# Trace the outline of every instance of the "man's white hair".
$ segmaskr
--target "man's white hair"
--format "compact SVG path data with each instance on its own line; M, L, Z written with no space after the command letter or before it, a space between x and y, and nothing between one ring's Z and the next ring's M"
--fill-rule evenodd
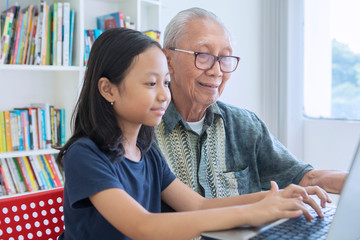
M229 32L223 23L220 18L213 13L202 8L194 7L181 11L177 14L172 19L166 27L164 35L164 48L177 47L177 44L182 35L183 36L187 26L186 26L189 21L195 19L209 19L213 20L221 25L228 34L230 36Z

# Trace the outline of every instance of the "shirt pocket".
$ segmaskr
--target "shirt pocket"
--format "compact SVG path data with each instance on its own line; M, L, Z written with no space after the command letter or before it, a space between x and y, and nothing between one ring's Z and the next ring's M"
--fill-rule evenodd
M231 193L231 196L233 196L245 194L249 192L250 176L249 171L249 167L246 167L245 169L237 171L231 171L223 172L223 175L229 189Z

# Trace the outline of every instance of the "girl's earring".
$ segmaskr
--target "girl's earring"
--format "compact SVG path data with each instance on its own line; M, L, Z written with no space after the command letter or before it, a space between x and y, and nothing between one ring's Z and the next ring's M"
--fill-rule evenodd
M113 107L114 103L114 102L110 102L110 103Z

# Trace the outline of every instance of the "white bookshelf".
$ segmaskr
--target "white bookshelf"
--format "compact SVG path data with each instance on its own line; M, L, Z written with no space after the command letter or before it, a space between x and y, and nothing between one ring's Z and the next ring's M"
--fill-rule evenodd
M75 20L73 46L73 53L72 66L50 66L28 65L0 65L0 111L11 110L17 107L28 107L32 103L37 103L46 102L56 107L65 109L66 131L66 140L71 136L70 123L71 115L81 88L82 83L85 70L83 63L84 47L84 30L96 28L96 17L102 15L119 11L123 12L125 16L130 16L131 21L135 22L137 30L142 31L153 29L160 30L160 0L69 0L70 4L70 8L75 10ZM40 154L56 153L58 151L50 148L45 150L23 151L0 153L0 158L35 155ZM39 7L41 1L37 0L9 0L9 7L17 3L23 8L31 4L33 4ZM0 1L0 12L6 9L6 1ZM50 5L55 2L67 2L63 1L46 0L46 3Z

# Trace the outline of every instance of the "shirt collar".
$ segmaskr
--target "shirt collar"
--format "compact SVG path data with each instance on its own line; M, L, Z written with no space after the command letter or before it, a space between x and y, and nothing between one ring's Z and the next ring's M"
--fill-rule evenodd
M184 126L185 126L186 130L191 130L188 125L180 114L177 110L173 102L174 101L171 101L163 117L163 119L165 127L165 133L167 134L171 132L176 126L179 122ZM204 128L208 128L214 121L216 116L222 117L224 120L224 118L216 102L211 105L210 105L206 111L206 115L205 120L204 122L205 126Z

